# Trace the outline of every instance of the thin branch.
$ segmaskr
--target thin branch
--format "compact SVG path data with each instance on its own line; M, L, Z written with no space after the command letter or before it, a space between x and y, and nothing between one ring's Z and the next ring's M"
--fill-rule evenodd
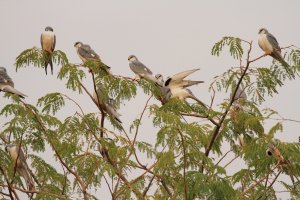
M215 120L211 118L207 115L204 116L199 114L193 113L180 113L180 115L184 116L188 116L200 118L204 118L208 120L213 124L217 126L218 124Z
M223 168L225 168L235 160L240 156L238 155L236 156L226 164Z
M246 67L241 76L238 82L234 91L231 99L228 106L227 107L220 120L218 124L215 129L210 142L208 146L205 151L205 154L207 158L209 154L212 148L212 147L218 136L222 125L232 105L235 100L235 98L234 98L247 71L249 67L251 62L249 61L250 55L250 53L252 49L252 43L251 41L250 46L247 55L246 63L247 61ZM203 173L203 168L204 170L203 166L201 170Z
M64 94L60 93L60 94L66 98L71 101L75 104L76 104L78 108L79 108L83 116L84 114L84 112L81 106L74 100L68 96Z
M141 122L142 119L147 107L150 100L153 96L154 95L151 95L146 102L142 112L139 119L139 123L137 125L133 141L131 143L130 140L128 141L130 142L131 150L129 154L125 160L125 163L127 163L131 156L135 151L135 148L134 147L138 133ZM135 157L137 158L137 156L135 153Z
M14 200L14 198L12 194L13 192L16 198L17 199L19 200L19 198L17 194L13 188L6 175L2 167L0 165L0 170L2 173L4 177L7 184L8 192L9 190L9 195L11 200Z
M264 54L254 59L249 61L249 64L258 60L268 55L269 54Z
M13 186L13 187L11 186L11 188L22 192L25 193L29 194L34 193L38 194L51 196L61 199L71 199L66 196L64 196L48 192L43 191L31 190L27 190ZM0 186L3 187L9 188L10 186L6 185L0 183Z
M26 103L21 100L19 101L23 103L23 104L33 115L37 121L40 125L45 134L50 145L55 153L55 154L59 160L62 165L73 175L79 184L80 186L81 191L83 192L84 198L86 200L90 199L89 198L89 196L86 190L86 186L82 180L81 180L80 176L67 165L63 160L56 149L51 140L48 136L47 132L47 128L45 126L42 122L40 118L37 113L34 112Z
M226 152L219 160L215 165L218 165L228 154L229 153L233 151L231 150L230 150Z
M255 181L256 183L251 186L245 191L242 193L242 196L244 196L247 192L251 190L261 182L265 179L269 177L268 176L272 173L273 173L273 171L280 165L278 164L272 169L271 169L267 175L257 181Z
M108 187L111 195L112 197L113 200L114 198L114 196L111 188L104 174L103 176Z
M148 185L143 192L143 197L145 197L150 188L155 177L154 174L151 179L148 184Z
M183 171L184 186L185 192L185 199L187 200L188 198L188 190L186 180L186 151L184 141L183 133L179 130L178 131L181 137L181 140L183 151L184 164Z

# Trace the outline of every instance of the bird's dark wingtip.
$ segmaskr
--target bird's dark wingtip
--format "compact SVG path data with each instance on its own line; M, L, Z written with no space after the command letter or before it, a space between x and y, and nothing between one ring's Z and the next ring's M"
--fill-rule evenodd
M165 87L166 85L167 87L172 79L170 78L168 78L165 83Z

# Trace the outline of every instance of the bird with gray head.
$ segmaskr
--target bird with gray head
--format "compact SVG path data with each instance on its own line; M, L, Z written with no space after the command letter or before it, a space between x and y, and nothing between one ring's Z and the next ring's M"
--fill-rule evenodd
M111 116L112 117L119 122L122 123L122 122L119 117L122 116L116 110L113 104L113 99L109 99L106 101L105 101L100 97L104 97L103 92L101 88L98 88L97 93L98 93L98 97L95 91L93 94L93 98L95 101L96 105L102 108L104 112ZM99 102L98 100L99 98Z
M295 77L294 76L289 68L290 66L284 59L281 54L281 49L277 40L271 33L269 33L267 29L263 28L262 27L259 31L259 34L258 43L260 47L265 53L265 55L269 55L282 64L287 72L293 77Z
M87 61L91 60L94 61L99 61L101 65L102 68L109 74L111 74L110 69L110 67L105 64L101 61L100 57L88 44L84 44L81 42L76 42L74 45L75 48L78 55L83 62L84 64Z
M48 64L50 65L51 69L51 73L53 76L53 65L51 57L51 55L53 52L55 48L56 42L56 37L53 31L53 28L49 26L48 25L45 29L45 30L41 35L40 40L42 48L43 52L44 50L45 60L45 66L44 64L46 74L47 76L47 68Z
M19 91L14 88L14 83L7 73L6 68L0 66L0 91L2 91L18 95L19 97L24 98L26 97L26 95Z
M141 80L139 79L143 78L149 81L153 81L155 84L157 80L153 75L152 71L148 68L141 62L138 59L135 55L131 55L128 57L129 65L130 69L135 73L136 77L135 76L134 80Z
M34 182L32 176L31 176L29 168L27 164L25 155L21 148L20 150L19 148L20 147L13 144L8 144L5 148L5 150L10 156L13 164L20 176L22 176L26 182L27 186L29 190L33 190L34 188Z

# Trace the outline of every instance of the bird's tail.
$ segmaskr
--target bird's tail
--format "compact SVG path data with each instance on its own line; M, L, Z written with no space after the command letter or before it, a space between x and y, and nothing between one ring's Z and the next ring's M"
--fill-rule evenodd
M28 96L19 91L9 85L7 85L5 86L1 89L5 92L7 92L18 95L20 98L24 98Z
M47 52L45 52L45 62L44 66L46 75L47 75L47 69L48 65L50 65L51 71L52 76L53 74L53 63L51 57L51 53Z
M272 52L271 56L275 59L280 62L285 69L288 74L293 78L295 78L295 76L292 71L291 67L284 59L279 51L276 51Z
M208 108L208 106L203 102L196 97L191 93L191 92L190 90L190 94L189 98L193 99L199 104L206 108Z
M30 191L34 189L35 188L34 183L34 181L31 175L30 174L29 169L25 167L26 168L22 168L20 171L20 175L25 179L26 183L27 186Z
M122 115L118 113L114 108L109 105L106 105L106 112L110 115L120 123L122 123L122 122L119 117Z

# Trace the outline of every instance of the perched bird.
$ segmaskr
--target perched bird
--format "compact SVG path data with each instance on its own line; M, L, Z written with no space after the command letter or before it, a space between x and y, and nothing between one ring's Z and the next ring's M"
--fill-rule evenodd
M186 88L200 83L204 83L204 81L200 81L184 80L186 77L195 72L199 70L200 69L191 69L193 70L189 70L181 72L176 74L171 77L168 77L166 81L164 82L164 86L169 88L171 91L172 96L181 100L186 100L184 99L189 98L193 99L204 106L206 106L205 104L196 97L195 96L192 92L192 91Z
M247 99L247 96L244 90L243 90L239 87L237 90L236 95L235 93L234 99L235 101L241 99ZM232 91L230 95L230 99L234 98L233 97L233 92L235 91Z
M142 78L147 79L145 80L156 82L157 80L153 75L152 71L148 68L141 62L138 59L135 55L130 55L128 58L130 70L131 69L135 74L136 75L135 80L140 80Z
M103 97L103 92L102 90L98 88L97 92L98 94L98 98L96 93L95 91L93 94L93 98L99 107L100 106L103 110L103 111L107 113L107 114L111 116L119 122L122 123L122 122L119 117L121 116L116 110L114 107L112 99L107 99L109 100L105 102L101 97ZM100 103L99 105L98 99L99 99Z
M290 66L284 59L281 54L281 49L275 37L270 33L269 33L267 29L263 28L262 27L259 31L259 34L258 43L260 47L265 53L266 55L270 55L271 56L275 59L279 61L285 68L287 72L291 75L290 69L288 69Z
M51 53L54 51L56 43L56 37L54 33L53 32L53 28L48 26L44 29L46 30L41 34L41 36L40 40L42 48L45 53L46 56L45 61L45 71L47 76L47 68L48 64L50 64L51 70L51 74L53 74L53 65L51 57Z
M171 91L169 92L165 89L163 90L167 91L165 93L170 95L172 99L173 98L177 98L180 100L185 100L186 98L190 98L195 100L196 101L200 104L206 107L206 105L193 94L191 90L187 89L187 87L201 83L203 83L203 81L184 80L187 76L200 69L192 69L194 70L189 70L178 73L168 78L165 82L163 79L162 75L156 75L156 81L158 85L162 84L163 86L160 88L167 88Z
M76 42L74 45L74 46L76 49L78 55L83 62L84 64L87 61L91 60L95 61L99 61L104 70L109 74L110 74L110 67L103 63L102 62L99 55L88 45L81 42Z
M8 144L5 148L6 151L10 156L12 160L14 167L16 167L16 171L20 174L19 175L23 177L26 182L27 186L29 190L33 190L34 188L34 182L29 170L29 168L27 164L25 155L23 151L17 146L12 144Z
M0 91L8 92L14 94L18 95L19 97L24 98L26 97L26 95L19 91L14 88L14 83L7 73L6 68L0 66Z

